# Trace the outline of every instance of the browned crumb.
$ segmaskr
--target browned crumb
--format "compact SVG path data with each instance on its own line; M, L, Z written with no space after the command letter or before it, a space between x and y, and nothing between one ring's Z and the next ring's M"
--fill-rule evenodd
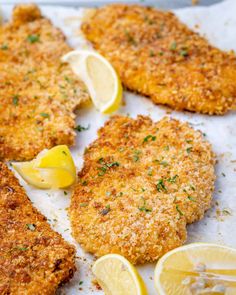
M189 125L167 117L156 123L147 117L139 116L136 120L126 117L114 116L98 132L99 138L92 143L86 151L84 157L84 166L79 175L79 179L72 196L70 215L73 235L85 250L99 256L109 253L117 253L123 255L134 263L143 263L147 261L154 261L168 251L183 244L186 238L186 223L190 223L202 218L206 210L210 207L215 178L214 169L214 155L209 144L199 131L195 131Z
M13 295L22 294L33 295L37 294L48 295L54 294L58 286L66 282L72 277L75 270L75 250L73 246L64 241L62 237L51 229L49 224L46 222L46 218L33 207L24 190L19 184L16 178L6 165L0 162L0 294L9 294Z
M74 111L80 103L88 99L88 96L83 85L72 72L68 65L62 64L60 60L62 55L72 49L66 44L64 36L61 31L53 26L50 21L42 16L40 11L36 5L20 5L14 9L12 21L4 25L0 26L0 159L11 160L27 160L31 159L43 149L51 147L58 144L64 144L71 145L74 143L75 133L74 129L75 119Z
M88 40L92 42L95 48L111 62L119 74L124 85L129 89L148 96L157 104L165 104L175 109L211 114L223 114L236 107L236 58L234 53L226 53L210 45L207 40L190 30L186 25L182 24L172 12L159 11L154 8L135 5L114 4L99 8L82 24L82 30Z

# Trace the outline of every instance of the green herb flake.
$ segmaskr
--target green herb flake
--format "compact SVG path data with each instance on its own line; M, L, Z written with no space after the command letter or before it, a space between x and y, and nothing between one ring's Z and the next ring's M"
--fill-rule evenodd
M139 160L139 155L142 153L140 151L136 150L135 152L134 150L133 161L136 162Z
M28 249L28 247L26 247L16 246L15 249L22 251L27 251Z
M67 156L68 154L67 155L66 151L62 151L63 154Z
M191 153L193 148L192 147L188 147L186 150L189 155L190 151Z
M153 211L152 210L151 208L147 208L146 204L146 200L142 197L141 197L143 201L143 203L142 207L138 207L139 210L143 212L149 213Z
M79 285L82 285L83 283L83 281L81 281L80 280Z
M37 227L33 224L26 224L26 226L29 230L34 231L36 228Z
M43 112L39 114L44 118L49 118L51 116L48 114Z
M183 49L181 50L180 51L180 55L184 57L188 56L188 52L187 49Z
M165 151L169 151L169 146L165 146L164 149Z
M69 194L65 191L64 190L64 195L68 195Z
M173 42L172 43L170 47L170 50L174 51L175 49L176 51L177 45L176 41L175 41Z
M221 173L223 177L226 177L225 173L223 172Z
M224 215L232 215L229 209L223 209L222 212Z
M163 56L164 54L163 50L162 52L161 50L159 53L159 56Z
M143 141L143 143L150 141L148 140L155 141L156 140L156 136L150 135L149 135L145 137Z
M39 35L33 35L35 34L31 35L28 35L27 40L28 42L32 44L38 42L39 42Z
M127 31L125 31L125 34L128 42L135 46L137 45L137 43L132 35Z
M2 44L0 48L2 49L0 50L7 50L8 49L8 45L6 44Z
M153 50L150 50L149 52L149 56L152 57L156 56L155 55Z
M174 175L174 176L167 179L167 181L171 183L175 183L178 176L179 175Z
M12 99L12 101L13 105L18 106L19 100L19 96L18 95L14 95Z
M87 127L86 127L79 125L78 124L75 128L76 131L80 132L89 130L90 126L90 125L89 123Z
M87 207L88 205L88 203L80 203L80 207Z
M184 215L182 211L180 210L178 205L176 205L176 209L181 217L182 216Z
M102 176L106 173L109 168L116 167L120 166L119 162L117 162L105 163L104 159L102 158L101 157L98 161L100 165L101 164L103 166L99 167L98 168L99 171L98 176Z
M167 191L166 187L165 187L163 179L159 179L156 185L157 190L158 192Z
M188 196L188 199L191 201L196 202L195 198L191 196Z

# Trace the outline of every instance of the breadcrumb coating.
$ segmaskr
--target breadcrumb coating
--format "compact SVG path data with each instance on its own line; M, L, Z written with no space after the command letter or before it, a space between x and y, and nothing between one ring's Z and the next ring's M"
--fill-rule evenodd
M73 235L85 250L99 256L111 253L117 253L123 255L134 263L141 263L154 261L168 251L183 244L186 239L186 225L202 218L206 210L210 208L215 177L214 171L215 157L209 144L200 131L195 131L188 124L166 117L155 124L149 117L140 116L136 119L119 116L113 116L98 133L99 137L86 150L84 157L84 166L79 175L79 179L72 196L70 214Z
M66 282L72 277L75 270L75 248L64 240L60 235L52 230L47 222L45 217L36 210L32 205L25 192L12 172L8 169L6 165L0 162L0 294L3 294L20 295L18 294L31 295L39 294L44 295L55 294L58 286Z
M156 8L131 5L114 4L99 8L85 20L82 26L82 30L88 40L92 42L93 46L112 63L120 76L124 85L129 89L150 97L154 103L167 105L174 109L181 110L187 110L201 113L221 115L236 107L236 58L234 52L226 53L209 44L207 40L190 30L187 26L180 22L176 16L170 12L156 10Z
M61 56L72 49L65 43L65 38L61 31L53 26L50 21L42 16L39 8L35 5L17 5L13 12L12 21L0 26L0 159L9 160L30 160L45 148L50 148L55 145L62 144L73 145L75 136L74 126L75 116L74 111L82 102L88 99L88 95L83 84L77 78L72 72L68 65L60 63Z

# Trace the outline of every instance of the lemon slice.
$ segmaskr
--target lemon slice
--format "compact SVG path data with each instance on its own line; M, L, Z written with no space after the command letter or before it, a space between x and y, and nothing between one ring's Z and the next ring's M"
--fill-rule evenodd
M157 291L159 295L179 295L206 294L204 295L222 294L231 295L236 294L236 249L231 248L214 244L195 243L174 249L163 256L156 265L154 278Z
M103 256L97 260L94 264L92 268L93 273L98 281L98 282L104 291L106 295L147 295L146 288L142 279L135 267L127 260L123 256L116 254L109 254L104 256Z
M70 151L67 146L63 145L59 145L49 150L45 150L38 154L38 156L34 160L27 162L21 162L12 164L15 169L27 183L39 188L43 188L47 189L52 188L62 188L67 187L74 183L76 176L76 171L75 167Z
M103 113L111 113L117 110L121 104L122 94L122 86L119 78L116 72L112 66L104 57L97 53L93 51L89 50L76 50L68 53L62 57L62 61L69 63L73 71L85 84L89 92L91 98L96 108Z

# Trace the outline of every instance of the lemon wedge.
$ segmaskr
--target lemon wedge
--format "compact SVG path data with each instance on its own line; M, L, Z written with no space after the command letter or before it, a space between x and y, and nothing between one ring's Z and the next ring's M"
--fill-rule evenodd
M89 50L76 50L68 53L62 57L62 61L69 63L73 71L85 84L87 88L91 98L95 106L100 112L108 114L113 112L117 110L121 104L122 94L122 86L119 78L116 72L110 63L101 55L93 51Z
M214 244L200 243L193 243L173 250L164 255L158 262L155 269L155 273L154 277L156 289L159 295L181 295L202 294L206 295L221 294L231 295L236 294L236 249Z
M96 261L92 267L92 271L96 278L99 284L104 291L106 295L148 295L146 288L142 279L135 267L126 259L122 256L117 254L110 254L103 256Z
M17 162L12 164L15 169L27 183L39 188L43 188L47 189L52 188L62 188L67 187L73 184L76 178L76 169L70 151L66 145L60 145L48 150L43 150L34 160L27 162Z

